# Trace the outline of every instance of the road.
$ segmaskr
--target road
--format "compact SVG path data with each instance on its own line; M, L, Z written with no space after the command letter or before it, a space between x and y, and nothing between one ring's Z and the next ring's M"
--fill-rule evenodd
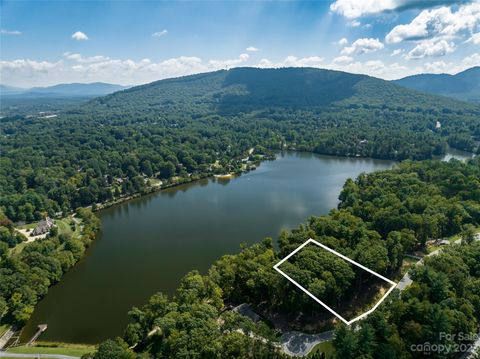
M401 291L405 290L408 286L412 284L413 280L410 277L409 272L408 270L407 272L398 283L396 287L398 289ZM443 248L439 248L441 249L436 250L426 256L431 256L439 254ZM423 258L422 258L414 265L422 265L423 263ZM459 241L455 242L456 243Z
M334 331L329 331L317 334L306 334L301 332L294 331L290 332L285 332L282 336L280 340L283 351L287 354L291 356L304 356L308 354L317 344L328 341L332 340L333 338Z
M472 347L466 352L462 355L460 359L464 359L473 358L475 354L479 349L480 351L480 333L479 331L477 338L477 339L473 344L472 342Z
M409 275L409 272L407 272L402 279L398 283L396 288L402 291L408 287L413 281L411 279ZM439 248L426 256L427 257L437 255L443 250L443 248ZM475 235L474 240L476 241L480 241L480 233L479 233ZM462 239L459 239L454 242L453 243L457 245L461 244ZM419 265L423 264L423 259L420 259L415 265Z
M26 354L12 353L0 351L0 358L2 357L15 358L36 358L41 359L39 358L52 359L80 359L80 357L71 356L55 354Z

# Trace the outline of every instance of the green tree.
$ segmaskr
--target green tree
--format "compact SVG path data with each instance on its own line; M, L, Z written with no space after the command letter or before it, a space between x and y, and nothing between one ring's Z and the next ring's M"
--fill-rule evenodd
M357 349L357 339L355 334L353 330L352 330L342 323L337 326L335 330L334 337L332 342L336 352L336 357L339 359L350 359L356 357Z
M474 226L471 224L465 224L460 234L461 240L462 238L462 243L470 244L471 243L475 240L476 230L475 226Z
M135 353L130 350L125 342L122 339L118 338L114 340L108 340L100 344L97 351L93 356L93 359L133 359L136 357Z

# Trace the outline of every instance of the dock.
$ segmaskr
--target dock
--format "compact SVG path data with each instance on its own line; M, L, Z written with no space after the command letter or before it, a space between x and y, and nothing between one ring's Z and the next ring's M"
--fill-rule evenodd
M0 350L2 350L10 340L13 336L15 332L15 328L14 327L10 327L0 338Z
M29 341L27 344L27 346L34 344L34 343L43 332L47 330L48 327L47 324L40 324L39 326L38 324L38 329L37 331Z

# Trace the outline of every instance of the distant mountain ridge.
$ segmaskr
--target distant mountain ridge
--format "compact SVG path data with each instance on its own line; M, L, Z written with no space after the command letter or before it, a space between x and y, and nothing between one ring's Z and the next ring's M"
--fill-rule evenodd
M422 74L410 76L397 80L391 81L401 86L428 93L437 94L471 102L480 103L480 67L477 66L453 75L447 74Z
M273 108L290 108L294 109L343 107L350 108L396 107L415 108L420 104L437 110L440 104L449 109L462 109L477 107L467 103L453 99L446 99L438 96L411 90L392 82L364 75L314 68L272 68L264 69L248 67L243 67L161 80L137 86L115 93L93 99L83 107L89 110L111 113L118 111L142 113L150 112L179 113L196 116L206 113L235 114L241 112L245 113Z
M114 92L123 90L128 88L128 86L98 82L92 83L77 83L61 84L45 87L35 87L27 89L14 87L5 85L0 85L0 94L3 96L28 97L84 97L103 96Z

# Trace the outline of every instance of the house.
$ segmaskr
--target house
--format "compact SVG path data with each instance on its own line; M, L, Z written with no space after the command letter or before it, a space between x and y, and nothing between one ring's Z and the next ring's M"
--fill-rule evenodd
M31 236L35 236L42 235L48 233L53 226L54 226L54 222L51 218L47 217L46 216L45 220L40 221L32 232L31 235Z
M437 244L442 246L444 245L448 245L451 243L448 240L444 239L440 240L439 241L438 239Z

